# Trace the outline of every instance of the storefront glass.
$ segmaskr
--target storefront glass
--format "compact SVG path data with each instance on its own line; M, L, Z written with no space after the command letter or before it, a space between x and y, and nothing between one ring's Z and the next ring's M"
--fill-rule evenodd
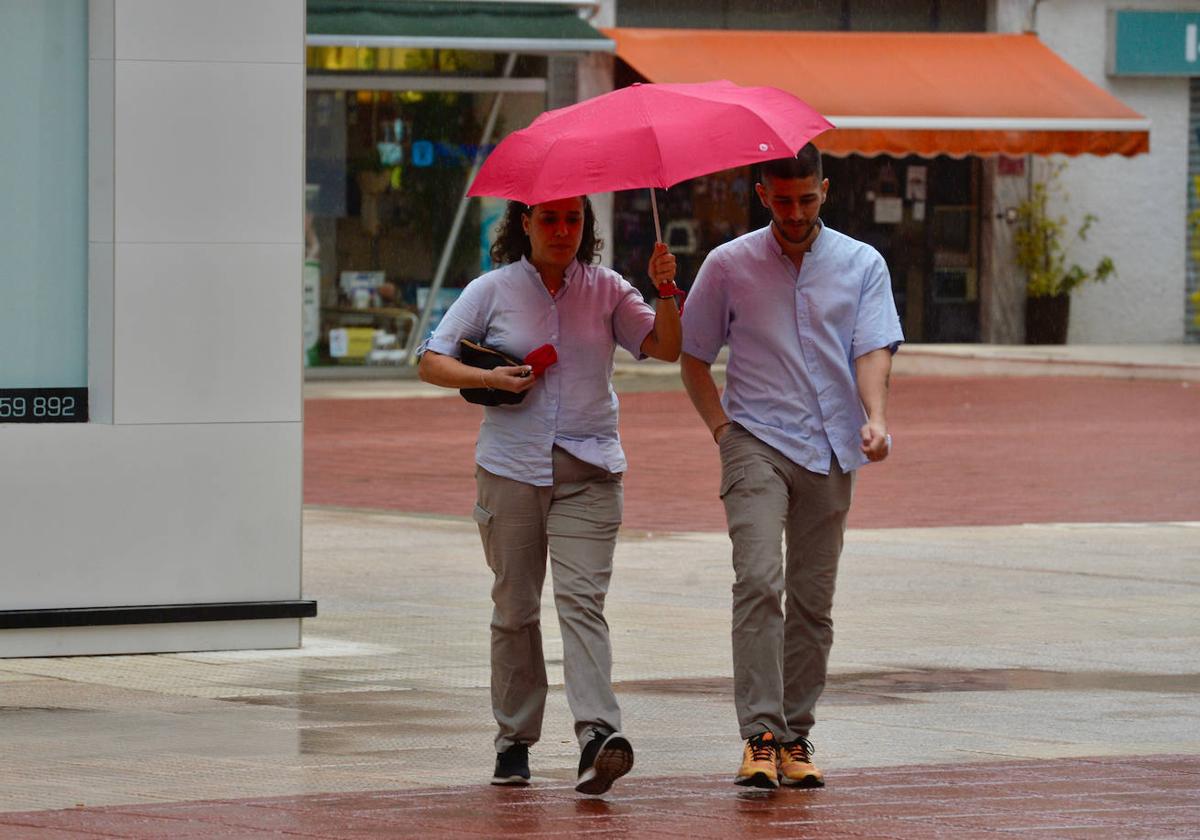
M1200 343L1200 79L1192 78L1190 83L1189 153L1188 180L1186 282L1187 295L1185 332L1186 340Z
M308 257L305 282L305 359L310 367L403 365L405 349L435 273L497 92L481 88L505 89L494 134L484 150L512 131L527 126L545 107L544 79L521 76L506 80L495 75L502 56L446 50L361 50L333 48L309 50L310 70L355 71L353 86L340 87L334 74L322 75L318 86L311 77L307 105ZM468 282L490 267L488 239L504 203L488 199L471 201L434 309L432 325Z
M3 129L0 133L0 251L3 267L0 277L0 423L31 420L35 406L43 413L39 420L61 420L62 395L54 396L52 418L46 394L13 394L14 390L83 389L87 384L87 294L88 242L87 199L88 29L86 0L46 0L42 2L1 1L0 11L0 107ZM77 397L71 397L72 412L78 409Z
M978 159L861 157L824 158L825 175L831 180L829 198L821 215L829 226L876 247L888 263L898 313L909 341L942 342L979 341L979 194L981 173ZM756 172L743 168L694 179L659 194L664 239L678 258L680 286L689 288L705 256L716 246L770 222L753 189ZM614 212L615 267L646 293L651 290L644 275L654 236L647 191L618 192Z

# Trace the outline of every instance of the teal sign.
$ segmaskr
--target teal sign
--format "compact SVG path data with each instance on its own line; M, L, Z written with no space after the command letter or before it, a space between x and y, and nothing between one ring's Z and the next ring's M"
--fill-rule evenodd
M1109 75L1180 76L1200 76L1200 12L1183 12L1116 10L1111 13Z

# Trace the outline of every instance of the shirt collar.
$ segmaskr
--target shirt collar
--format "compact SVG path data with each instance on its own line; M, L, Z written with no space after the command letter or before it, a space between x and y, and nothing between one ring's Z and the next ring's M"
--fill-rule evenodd
M823 241L826 237L822 236L825 226L823 220L818 218L817 223L818 229L818 233L815 239L811 242L807 253L812 254L818 254L824 246ZM765 229L766 237L769 243L772 255L785 256L781 246L773 231L773 223L768 223Z
M559 298L576 277L580 275L584 268L578 259L573 259L564 273L563 282L558 294ZM522 255L520 262L526 272L538 285L544 289L545 285L542 280L538 271L526 257Z

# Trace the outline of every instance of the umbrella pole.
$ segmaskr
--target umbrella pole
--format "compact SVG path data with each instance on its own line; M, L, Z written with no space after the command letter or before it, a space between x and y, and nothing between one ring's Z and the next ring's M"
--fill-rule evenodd
M659 214L656 200L655 189L651 186L650 194L655 231L656 243L662 242L662 237Z
M504 97L504 91L500 90L493 101L472 166L464 185L461 199L449 233L443 247L439 262L432 280L428 297L417 322L407 340L406 355L407 363L413 366L417 361L415 351L427 329L438 293L443 285L453 251L460 233L470 199L467 191L481 168L485 154L484 150L492 137ZM517 53L509 53L503 71L503 78L511 77L517 58Z

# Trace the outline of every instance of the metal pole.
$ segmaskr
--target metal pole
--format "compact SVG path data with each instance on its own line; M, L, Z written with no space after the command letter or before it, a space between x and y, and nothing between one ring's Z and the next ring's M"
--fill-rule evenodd
M663 242L662 237L659 214L656 199L655 189L651 186L650 193L653 215L654 229L655 227L656 242Z
M444 282L452 254L461 230L470 199L467 193L483 162L486 146L490 142L504 97L504 90L497 92L492 104L472 166L463 188L463 193L440 257L436 271L431 283L428 297L416 325L408 338L405 359L410 366L416 364L415 350L424 336L439 292ZM502 77L507 78L511 77L517 58L517 53L510 53L507 58Z

